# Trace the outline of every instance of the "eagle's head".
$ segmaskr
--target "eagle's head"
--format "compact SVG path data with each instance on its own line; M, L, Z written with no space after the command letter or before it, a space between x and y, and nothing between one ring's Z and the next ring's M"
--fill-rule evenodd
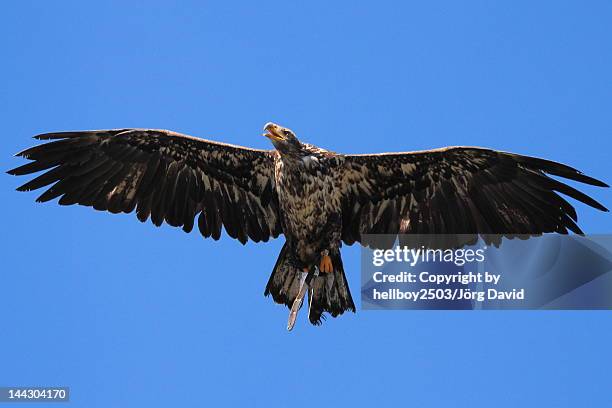
M264 127L264 136L269 138L276 149L284 156L300 157L303 147L301 143L297 138L292 130L271 122L268 122Z

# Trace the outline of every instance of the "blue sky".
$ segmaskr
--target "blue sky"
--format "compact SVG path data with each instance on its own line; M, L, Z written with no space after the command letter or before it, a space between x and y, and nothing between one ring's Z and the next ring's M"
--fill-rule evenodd
M260 131L265 122L274 121L293 128L301 139L341 152L414 150L449 145L478 145L545 157L570 164L609 183L612 113L612 3L606 1L420 2L180 2L21 2L2 5L0 85L3 142L0 146L0 168L7 169L22 163L11 155L32 144L31 135L47 131L127 127L165 128L222 141L262 148L270 147ZM13 191L23 180L0 174L3 263L0 288L0 385L69 385L74 407L181 406L339 406L394 403L422 407L455 406L602 406L608 401L612 314L605 312L494 312L359 311L311 328L302 315L294 332L285 332L287 310L263 296L263 290L283 240L243 246L227 238L217 242L167 227L139 223L133 215L112 215L85 208L34 204L35 194ZM611 216L577 205L582 228L589 233L611 233ZM342 252L354 298L359 301L359 248L350 246ZM612 207L611 191L586 187L584 191Z

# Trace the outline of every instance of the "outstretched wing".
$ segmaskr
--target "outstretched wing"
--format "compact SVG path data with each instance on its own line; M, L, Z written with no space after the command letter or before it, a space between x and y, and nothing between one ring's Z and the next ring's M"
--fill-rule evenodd
M422 152L367 155L347 155L342 175L343 195L343 241L348 244L361 241L363 234L536 234L548 232L566 233L570 230L580 234L575 208L557 193L561 193L603 211L608 210L589 196L547 175L557 176L596 186L607 187L605 183L584 175L575 169L552 161L475 147L450 147Z
M21 151L18 155L34 161L7 172L14 175L23 175L43 171L47 171L17 189L28 192L55 183L36 200L45 202L60 196L59 205L79 204L114 213L131 213L135 208L138 219L143 222L150 218L157 227L165 221L190 233L194 225L195 216L199 214L198 227L203 236L219 239L223 225L229 236L245 243L249 237L254 241L265 241L281 233L277 199L274 187L272 152L256 150L199 139L164 130L122 129L114 130L50 133L39 135L37 139L54 141Z

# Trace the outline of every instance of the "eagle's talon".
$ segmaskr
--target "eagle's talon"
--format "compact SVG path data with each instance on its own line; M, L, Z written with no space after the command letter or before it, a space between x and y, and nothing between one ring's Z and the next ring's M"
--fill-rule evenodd
M319 266L319 270L324 273L332 273L333 271L333 266L331 258L329 255L323 255L321 258L320 264Z

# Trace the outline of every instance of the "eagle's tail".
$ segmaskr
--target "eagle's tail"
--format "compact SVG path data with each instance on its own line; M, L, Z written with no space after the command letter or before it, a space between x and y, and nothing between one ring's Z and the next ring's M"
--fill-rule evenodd
M309 319L312 324L319 325L323 316L324 311L330 313L333 318L347 310L356 311L345 275L339 250L330 251L334 272L330 273L320 273L312 279L309 292ZM284 304L290 309L298 294L300 287L301 270L291 263L290 246L286 242L280 253L265 290L265 296L271 295L276 303Z

